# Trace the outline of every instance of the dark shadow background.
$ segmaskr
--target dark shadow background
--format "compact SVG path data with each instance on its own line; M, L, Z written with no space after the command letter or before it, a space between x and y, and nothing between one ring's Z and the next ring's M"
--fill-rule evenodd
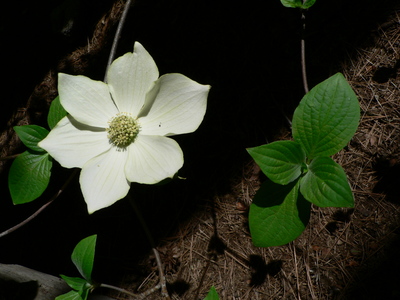
M185 152L185 165L179 174L187 179L183 181L177 180L167 185L150 187L133 184L131 191L157 239L173 234L175 228L215 195L229 191L231 181L241 175L244 163L250 159L244 148L259 145L275 139L283 128L287 128L286 115L290 120L294 109L304 94L301 80L300 55L301 16L298 10L283 7L278 0L272 1L253 0L237 4L226 0L168 0L138 0L132 8L122 34L118 56L132 50L134 41L140 41L156 61L161 74L179 72L201 83L211 85L207 114L199 130L192 134L175 137ZM127 200L122 200L109 208L89 216L80 192L77 177L70 188L54 203L27 226L0 240L0 262L19 264L56 275L60 274L77 275L69 259L72 249L80 239L95 233L99 234L96 259L95 274L104 281L116 282L122 270L131 269L141 275L137 262L148 249L148 243ZM0 129L4 131L13 112L24 106L33 89L50 69L57 73L57 61L77 48L85 45L97 21L111 6L111 0L35 1L22 1L11 3L12 9L0 19L1 57L5 63L0 115ZM306 14L307 64L310 88L340 70L341 64L354 57L380 23L392 12L398 1L346 0L321 0ZM57 190L68 176L68 171L55 167L50 188L41 198L30 204L14 207L9 196L7 184L8 167L0 176L0 232L22 220L42 204ZM96 57L92 58L84 74L94 79L103 80L110 45ZM35 110L43 113L32 113L31 118L36 124L45 126L47 103L43 99ZM72 19L71 27L65 25Z

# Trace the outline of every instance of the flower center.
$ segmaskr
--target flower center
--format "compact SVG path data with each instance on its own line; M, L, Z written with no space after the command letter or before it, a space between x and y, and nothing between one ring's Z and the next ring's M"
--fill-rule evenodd
M136 119L131 116L127 113L119 113L109 121L109 128L106 129L110 143L119 148L124 148L130 145L134 141L138 134L140 130L140 126L137 124Z

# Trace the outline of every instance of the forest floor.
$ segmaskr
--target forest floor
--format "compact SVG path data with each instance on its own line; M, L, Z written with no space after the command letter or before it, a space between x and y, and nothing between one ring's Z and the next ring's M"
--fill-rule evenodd
M342 71L359 98L361 109L361 120L357 132L347 147L334 156L335 160L344 167L355 197L355 208L345 209L312 207L311 221L304 233L293 242L285 246L264 249L253 247L247 225L248 208L262 180L258 166L252 161L243 166L242 176L232 183L231 192L209 199L203 211L180 227L176 234L163 241L159 249L162 256L173 299L201 299L193 295L205 295L211 286L215 286L222 299L400 299L400 262L398 254L400 250L400 102L400 15L398 11L376 30L371 38L375 40L372 47L360 49L357 58L341 66ZM158 279L153 257L142 262L153 270L143 281L133 284L128 274L125 280L125 288L141 292L157 284ZM290 133L284 132L278 139L290 139ZM126 299L120 295L113 294L119 299ZM156 296L146 299L161 299Z

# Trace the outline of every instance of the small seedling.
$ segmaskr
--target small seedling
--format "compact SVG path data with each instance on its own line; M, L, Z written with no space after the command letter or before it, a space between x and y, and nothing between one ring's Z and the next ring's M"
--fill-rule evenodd
M321 207L353 207L354 203L353 195L345 173L340 165L330 157L346 146L354 134L358 126L360 115L359 103L354 92L342 74L338 73L314 87L310 92L305 95L294 113L292 127L293 141L277 141L269 144L247 149L250 154L268 178L263 184L255 196L250 209L249 220L251 233L254 245L262 247L283 245L295 239L303 232L309 221L311 203Z

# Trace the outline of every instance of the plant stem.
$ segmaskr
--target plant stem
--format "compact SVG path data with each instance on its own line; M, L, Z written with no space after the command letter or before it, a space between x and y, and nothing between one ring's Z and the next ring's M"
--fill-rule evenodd
M163 271L163 267L159 254L158 250L154 247L152 249L155 256L159 272L160 282L161 288L161 292L162 296L166 298L168 300L170 300L170 295L169 297L168 291L166 285L166 279Z
M99 288L108 288L131 296L138 300L141 299L146 299L147 295L148 296L157 290L161 289L161 285L159 284L152 288L144 292L139 294L135 294L130 292L126 290L112 285L102 283L97 286Z
M156 259L156 261L159 273L160 283L161 293L164 298L165 296L165 299L170 300L171 299L168 293L166 286L166 281L165 276L163 270L163 266L157 249L153 238L149 229L136 203L129 193L128 198L135 212L138 219L142 226L149 241Z
M139 296L126 290L112 285L102 283L97 287L103 288L107 288L115 290L131 296L135 297Z
M54 194L52 198L42 206L35 212L30 216L29 217L18 224L0 233L0 238L9 234L23 226L28 223L32 220L38 215L56 199L67 187L73 178L77 173L80 170L76 169L75 169L70 176L65 182L61 188Z
M309 90L307 78L306 66L305 47L305 15L303 10L302 12L302 17L301 15L302 23L301 43L301 61L302 71L303 85L306 95L309 91Z
M114 59L119 40L121 35L122 29L125 23L129 9L132 6L133 2L132 0L127 0L125 4L125 6L119 22L118 25L114 38L109 57L106 69L105 75L104 82L107 82L107 72L109 67Z

